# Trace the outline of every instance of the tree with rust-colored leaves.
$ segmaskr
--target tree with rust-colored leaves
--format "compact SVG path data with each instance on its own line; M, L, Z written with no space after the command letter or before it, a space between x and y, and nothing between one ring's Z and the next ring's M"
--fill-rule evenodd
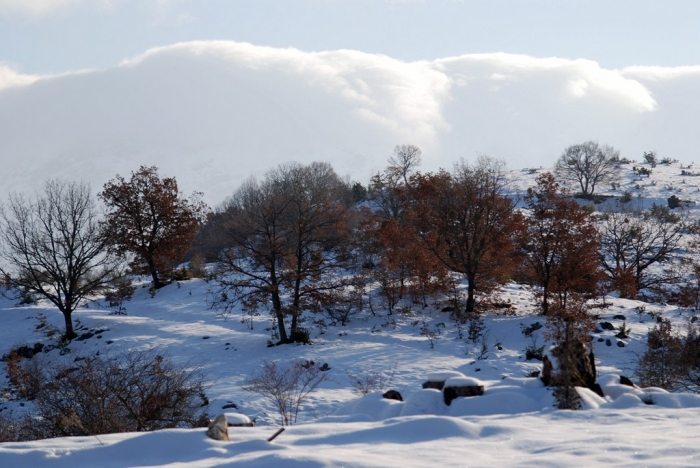
M174 268L185 256L207 212L207 207L201 200L201 193L194 193L190 199L184 198L179 191L175 177L160 177L156 167L141 166L138 171L132 173L129 181L119 176L105 184L99 196L107 207L106 222L116 251L121 254L133 254L131 265L136 273L151 275L155 289L162 287Z
M566 191L560 189L551 172L538 176L536 187L529 188L524 200L531 213L525 220L525 229L520 239L520 250L524 260L524 273L533 285L539 287L538 292L542 313L548 315L554 301L555 312L571 309L569 301L574 296L591 297L597 293L602 276L599 260L599 236L590 213L585 210L574 200L568 197Z
M411 215L419 245L430 252L449 270L463 274L469 283L465 312L469 313L475 310L477 292L487 292L508 279L517 263L514 253L514 232L518 228L520 218L514 211L514 201L505 194L504 164L498 160L483 156L473 165L463 162L457 164L452 174L442 170L435 174L418 175L413 178Z

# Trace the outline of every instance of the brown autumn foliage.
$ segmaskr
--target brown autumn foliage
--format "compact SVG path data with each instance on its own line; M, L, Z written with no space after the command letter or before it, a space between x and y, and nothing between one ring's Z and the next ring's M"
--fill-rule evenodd
M635 298L638 293L635 272L633 268L627 268L617 267L612 270L610 285L610 289L618 292L621 298L626 298L631 299Z
M390 314L401 300L408 298L414 303L427 305L429 299L447 291L450 286L450 278L444 265L428 251L419 247L415 232L410 223L412 218L409 212L412 206L411 187L413 180L410 176L420 163L421 150L413 145L401 145L395 147L393 156L389 158L387 168L372 178L369 193L377 208L374 214L368 217L361 227L365 239L360 246L365 257L373 259L371 273L380 285L381 294L386 299Z
M464 163L457 164L452 174L445 171L414 176L411 188L411 200L410 221L419 245L433 255L447 270L463 274L468 282L466 312L474 312L476 303L476 293L486 293L508 280L517 264L514 246L514 234L520 224L520 217L514 210L514 201L504 194L504 175L502 162L481 156L475 165Z
M429 299L447 291L449 287L449 276L447 270L429 251L416 247L417 241L412 230L399 220L391 219L383 222L374 217L371 223L366 223L366 234L373 239L374 249L378 252L379 262L372 271L373 277L377 279L381 287L381 292L387 301L390 314L400 300L408 296L414 302L426 306Z
M524 274L531 284L539 287L538 297L541 301L541 307L543 315L549 315L551 303L555 302L552 312L570 310L569 300L578 296L585 298L594 297L599 291L602 274L599 262L599 236L590 214L581 208L575 200L567 197L566 191L560 189L551 173L544 173L537 178L537 186L529 189L524 201L532 213L525 221L525 228L520 237L520 250L523 257Z
M128 180L119 175L105 184L99 196L107 207L106 224L116 251L121 254L132 253L135 257L131 265L135 272L143 274L150 274L155 288L162 287L176 265L183 259L194 239L208 209L200 198L202 193L194 193L190 200L181 196L175 177L160 177L156 167L141 166Z

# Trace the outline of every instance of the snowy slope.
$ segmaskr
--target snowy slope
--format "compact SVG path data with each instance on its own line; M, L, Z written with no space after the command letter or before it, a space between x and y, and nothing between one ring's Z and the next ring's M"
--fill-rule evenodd
M226 466L239 463L248 466L419 466L436 462L448 466L482 466L497 463L509 466L574 466L603 464L614 466L692 466L700 451L693 439L698 435L696 421L700 413L700 397L688 394L668 394L660 390L638 390L618 385L618 374L630 375L636 353L642 351L646 332L653 322L648 314L636 314L640 302L608 298L611 307L602 310L603 319L612 320L613 315L624 314L632 331L625 348L594 341L601 383L610 397L603 399L586 392L586 409L577 412L555 411L550 391L537 380L523 377L541 365L538 361L524 361L524 350L529 341L521 332L521 327L543 319L532 315L529 293L516 285L504 288L503 295L517 306L515 316L490 316L486 319L488 352L481 360L481 344L461 339L446 314L430 308L405 316L356 317L348 327L310 325L314 345L267 347L266 317L256 318L252 332L235 316L224 321L205 305L208 283L198 279L164 287L153 299L143 287L127 305L127 316L109 315L110 311L96 305L76 312L75 317L84 329L109 329L94 338L70 344L69 358L100 351L155 346L165 350L178 362L201 362L210 379L211 415L224 412L223 406L235 402L239 412L258 419L257 428L231 428L232 441L228 443L207 440L202 429L161 431L148 434L118 434L94 437L0 444L0 466ZM280 421L269 401L240 390L241 383L267 359L286 361L297 357L329 363L331 378L322 384L302 410L300 421L272 443L265 442ZM47 341L36 329L36 315L43 312L54 325L61 326L61 314L45 306L17 307L4 298L1 308L4 326L0 332L1 353L6 352L13 343ZM457 400L447 408L439 392L420 388L429 373L445 370L457 371L483 382L487 390L482 397ZM346 372L369 369L394 371L391 387L401 392L406 402L387 401L375 393L359 399L352 391ZM648 305L647 311L658 312L680 325L690 313L670 306ZM414 323L419 320L440 331L433 348ZM6 400L2 410L19 414L28 408ZM651 394L656 404L648 407L640 397ZM611 330L599 335L616 341Z
M554 410L551 391L526 375L541 367L540 361L526 361L524 349L533 342L521 330L544 319L534 313L530 291L513 283L501 289L502 300L512 303L514 314L487 315L484 338L472 343L438 306L389 316L379 308L359 314L346 327L322 324L313 316L303 325L310 329L313 344L268 347L270 319L263 315L254 318L252 331L239 313L223 319L207 306L208 282L192 280L169 285L151 297L145 284L126 305L128 316L115 315L100 301L74 312L78 331L103 330L88 340L72 342L64 359L133 348L159 348L178 362L201 364L209 380L210 416L235 410L257 420L255 428L231 428L232 442L214 442L205 437L203 429L184 429L0 444L0 466L71 467L178 466L182 467L251 466L545 466L698 466L700 450L697 444L700 397L693 394L670 394L658 389L635 389L619 385L619 375L633 376L637 355L644 350L646 333L656 322L653 314L668 318L679 330L695 312L672 306L606 297L606 308L595 309L601 320L620 326L622 321L613 316L624 315L631 334L622 341L607 330L595 334L593 343L600 383L608 396L604 399L585 391L585 409L575 412ZM241 384L267 360L286 362L298 358L329 364L329 378L313 393L301 411L299 421L271 443L264 441L279 427L279 417L270 403L258 395L242 391ZM695 197L700 177L680 175L689 165L676 164L655 167L650 178L639 181L628 165L620 179L624 189L614 191L607 186L601 193L618 196L625 188L643 193L643 203L664 203L673 192L682 199ZM0 356L16 344L52 343L36 327L41 313L56 327L62 327L62 315L46 304L18 307L8 298L0 298L3 325L0 329ZM453 370L486 386L482 397L455 400L448 408L439 392L420 388L430 373ZM371 370L391 375L390 387L402 393L404 402L383 399L377 392L361 398L353 392L348 374ZM511 172L512 188L522 192L544 170ZM0 400L1 413L19 415L31 410L31 402ZM432 341L420 331L424 326L435 333ZM533 334L543 345L542 328ZM4 374L0 379L0 389L8 386Z

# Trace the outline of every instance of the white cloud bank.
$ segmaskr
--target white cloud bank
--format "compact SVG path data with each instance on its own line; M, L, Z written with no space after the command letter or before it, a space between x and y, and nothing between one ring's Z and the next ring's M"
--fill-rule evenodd
M618 71L602 69L593 61L540 58L499 53L460 56L433 61L406 63L384 56L345 50L311 53L223 41L182 43L151 50L110 69L44 77L26 76L0 66L0 156L4 162L0 193L32 187L51 176L88 179L97 188L118 173L125 175L142 164L160 166L164 174L177 176L184 191L203 190L208 201L217 204L250 174L261 174L282 161L328 160L341 172L365 183L371 173L383 167L395 144L410 143L419 145L425 154L424 171L450 166L457 159L483 153L506 159L511 167L551 165L565 146L592 138L618 147L627 158L639 158L644 150L655 149L662 155L692 161L700 138L691 128L700 109L700 68L676 69L637 68Z
M82 3L82 0L0 0L0 11L7 10L11 11L16 10L36 14L42 14L74 4Z

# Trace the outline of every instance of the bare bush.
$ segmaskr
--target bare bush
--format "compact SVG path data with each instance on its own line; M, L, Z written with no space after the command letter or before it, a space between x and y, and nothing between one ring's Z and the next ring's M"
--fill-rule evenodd
M374 391L384 391L390 387L396 370L396 365L394 365L389 372L384 372L372 369L361 371L356 371L346 370L346 374L355 393L362 396Z
M37 413L35 422L23 429L23 439L37 439L51 437L93 435L118 432L149 431L166 428L198 426L207 421L204 407L209 403L204 393L204 376L198 369L174 364L165 356L155 351L135 351L131 350L112 358L101 356L81 358L69 363L53 363L35 358L19 365L20 372L15 372L21 386L39 387L35 395Z
M294 360L290 364L280 366L276 361L264 361L262 369L246 379L243 389L250 392L260 394L273 402L279 412L283 425L288 425L296 423L300 408L309 395L319 384L327 379L328 374L312 361Z
M15 442L23 440L27 440L22 438L23 429L23 421L24 420L0 414L0 443L7 442Z
M358 278L353 280L355 287L332 292L333 301L328 303L323 306L323 313L334 323L340 323L342 326L346 326L354 316L358 315L363 310L363 284L361 284L362 278Z

